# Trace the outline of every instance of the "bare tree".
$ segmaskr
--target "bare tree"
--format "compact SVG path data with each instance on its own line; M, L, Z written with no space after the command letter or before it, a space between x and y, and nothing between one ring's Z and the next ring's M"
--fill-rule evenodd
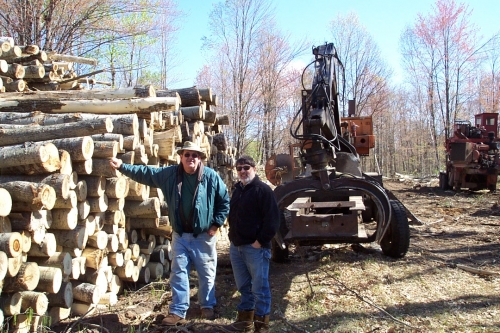
M345 76L345 84L339 84L340 102L340 106L346 116L347 102L350 98L356 100L357 116L362 114L371 115L377 112L384 110L386 101L377 98L378 94L387 89L387 81L391 74L386 64L382 61L379 50L372 37L360 23L356 14L352 13L345 15L339 15L331 23L331 32L334 44L339 58L343 64Z
M225 106L231 115L232 126L234 131L232 141L238 152L243 152L249 142L247 137L255 127L253 113L257 109L256 105L258 101L259 87L255 62L259 44L259 36L264 34L266 25L270 18L271 13L269 2L262 0L228 0L216 4L210 16L212 22L211 29L212 34L210 39L207 39L207 45L211 45L213 50L217 50L224 63L228 66L225 72L230 77L229 86L230 93L226 95L232 99L226 101Z

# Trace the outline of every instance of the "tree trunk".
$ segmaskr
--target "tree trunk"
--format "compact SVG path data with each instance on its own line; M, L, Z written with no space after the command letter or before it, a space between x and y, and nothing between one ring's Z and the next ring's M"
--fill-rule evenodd
M109 253L108 256L109 264L114 267L119 267L123 266L124 262L123 253L119 252L114 252L116 253Z
M51 209L52 215L52 222L51 229L64 230L74 230L78 223L78 219L79 215L78 208L62 208L58 209Z
M21 306L22 296L20 292L14 292L16 293L8 294L3 294L0 299L0 309L3 311L4 315L11 316L13 316L21 313Z
M81 100L43 99L38 100L10 99L2 99L0 102L0 112L27 112L40 111L46 113L76 113L80 112L84 113L107 114L128 114L143 113L148 114L155 111L172 110L178 110L180 103L179 99L170 97L150 97L146 98L139 98L127 100L99 100L95 99ZM25 70L21 65L17 75ZM10 69L6 75L10 77L9 73L15 69Z
M90 137L95 141L114 141L118 142L118 150L121 151L124 149L123 143L124 141L123 136L124 138L123 134L115 133L105 133L101 134L95 134Z
M108 178L105 184L105 192L108 197L108 199L111 198L124 198L127 193L128 184L127 183L127 178L123 177L114 177L112 178Z
M110 118L102 119L92 120L58 125L40 126L26 126L20 129L4 129L0 131L0 144L1 146L20 144L29 141L41 141L57 139L63 137L69 138L102 133L110 132L114 129ZM0 100L0 108L2 102Z
M20 269L17 275L13 277L5 277L2 292L6 292L31 291L35 289L39 281L40 276L40 272L37 264L33 262L26 262L22 264Z
M70 248L77 248L83 250L85 247L88 238L85 226L79 225L73 230L51 230L55 237L58 245L63 247Z
M57 250L57 244L56 239L53 233L46 233L43 241L41 245L33 246L31 247L29 253L28 251L28 256L39 257L49 257L54 256Z
M0 251L4 252L8 257L12 258L20 256L22 252L22 238L20 233L16 232L11 232L9 233L0 233Z
M108 236L106 232L102 231L99 231L94 234L88 237L88 239L87 243L91 246L98 249L102 250L106 249L108 241Z
M101 296L104 292L98 286L88 283L84 282L80 282L76 281L73 286L73 296L74 300L76 300L87 303L94 304L98 303Z
M12 198L8 190L1 188L0 189L0 217L2 217L2 226L4 222L5 224L5 219L3 219L5 217L11 212L12 206ZM2 230L0 230L0 232L5 232L2 227Z
M72 264L72 259L69 253L65 252L57 252L52 256L47 258L41 257L36 257L30 258L30 261L36 262L37 264L41 266L59 268L62 272L63 275L67 276L71 274ZM56 240L60 246L58 237L56 235Z
M182 106L186 107L187 106L193 106L200 105L201 101L201 97L198 90L195 86L190 88L175 89L169 90L156 90L156 97L174 97L179 96L182 102Z
M73 302L73 293L72 289L73 287L71 282L67 281L68 282L62 282L61 286L58 292L53 294L49 294L47 295L49 303L51 307L57 307L70 308Z
M63 275L61 269L56 267L51 267L39 266L40 273L40 277L38 285L35 289L40 292L46 292L52 294L56 293L60 290L62 283Z
M21 291L21 311L24 312L31 308L35 314L40 315L40 316L45 314L48 308L48 301L47 297L44 293L40 292L28 291Z
M160 217L160 203L158 198L149 198L142 202L134 201L130 201L126 200L126 204L124 208L124 213L129 217L136 217L149 216Z

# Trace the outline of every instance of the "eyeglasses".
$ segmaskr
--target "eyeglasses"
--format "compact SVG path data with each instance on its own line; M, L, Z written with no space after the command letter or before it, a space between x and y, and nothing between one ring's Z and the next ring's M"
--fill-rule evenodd
M199 156L198 154L194 153L185 153L183 156L186 158L192 157L194 159L198 158Z
M252 167L248 165L244 165L246 166L237 166L236 169L238 172L242 170L243 168L246 172L247 171Z

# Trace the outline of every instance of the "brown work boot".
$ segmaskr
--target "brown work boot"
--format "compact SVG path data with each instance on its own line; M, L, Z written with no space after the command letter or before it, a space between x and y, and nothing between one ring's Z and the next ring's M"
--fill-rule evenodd
M266 315L262 317L260 316L255 315L254 318L254 333L268 333L269 331L269 315Z
M238 316L235 322L232 323L224 326L224 329L230 332L246 332L251 330L253 325L254 314L254 310L249 310L251 311L238 311Z
M204 319L210 320L214 320L215 318L215 313L213 309L211 308L202 308L201 311L201 317Z
M185 319L175 314L169 313L162 321L162 325L171 326L175 326L184 324L186 321Z

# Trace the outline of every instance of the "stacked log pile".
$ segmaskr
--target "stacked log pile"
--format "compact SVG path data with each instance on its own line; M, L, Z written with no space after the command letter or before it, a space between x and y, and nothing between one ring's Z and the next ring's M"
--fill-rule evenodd
M104 71L100 70L79 77L74 70L74 63L96 66L97 62L95 59L85 58L42 51L38 45L15 45L12 39L6 38L0 38L0 92L46 91L57 90L71 90L83 89L82 83L86 82L94 84L97 83L108 85L110 83L100 82L87 78L89 76Z
M126 163L162 166L179 164L179 157L176 151L187 140L195 142L207 153L205 164L217 170L230 187L233 181L233 169L236 152L229 145L221 129L228 121L227 117L216 115L213 109L218 100L209 89L190 88L158 91L149 86L129 89L3 93L0 102L0 272L1 281L0 308L6 318L16 316L16 330L31 331L48 316L53 324L73 314L82 315L99 304L114 305L123 288L168 276L171 258L170 247L171 227L161 191L135 182L110 168L108 159L117 156ZM30 307L34 312L29 325L22 315Z

